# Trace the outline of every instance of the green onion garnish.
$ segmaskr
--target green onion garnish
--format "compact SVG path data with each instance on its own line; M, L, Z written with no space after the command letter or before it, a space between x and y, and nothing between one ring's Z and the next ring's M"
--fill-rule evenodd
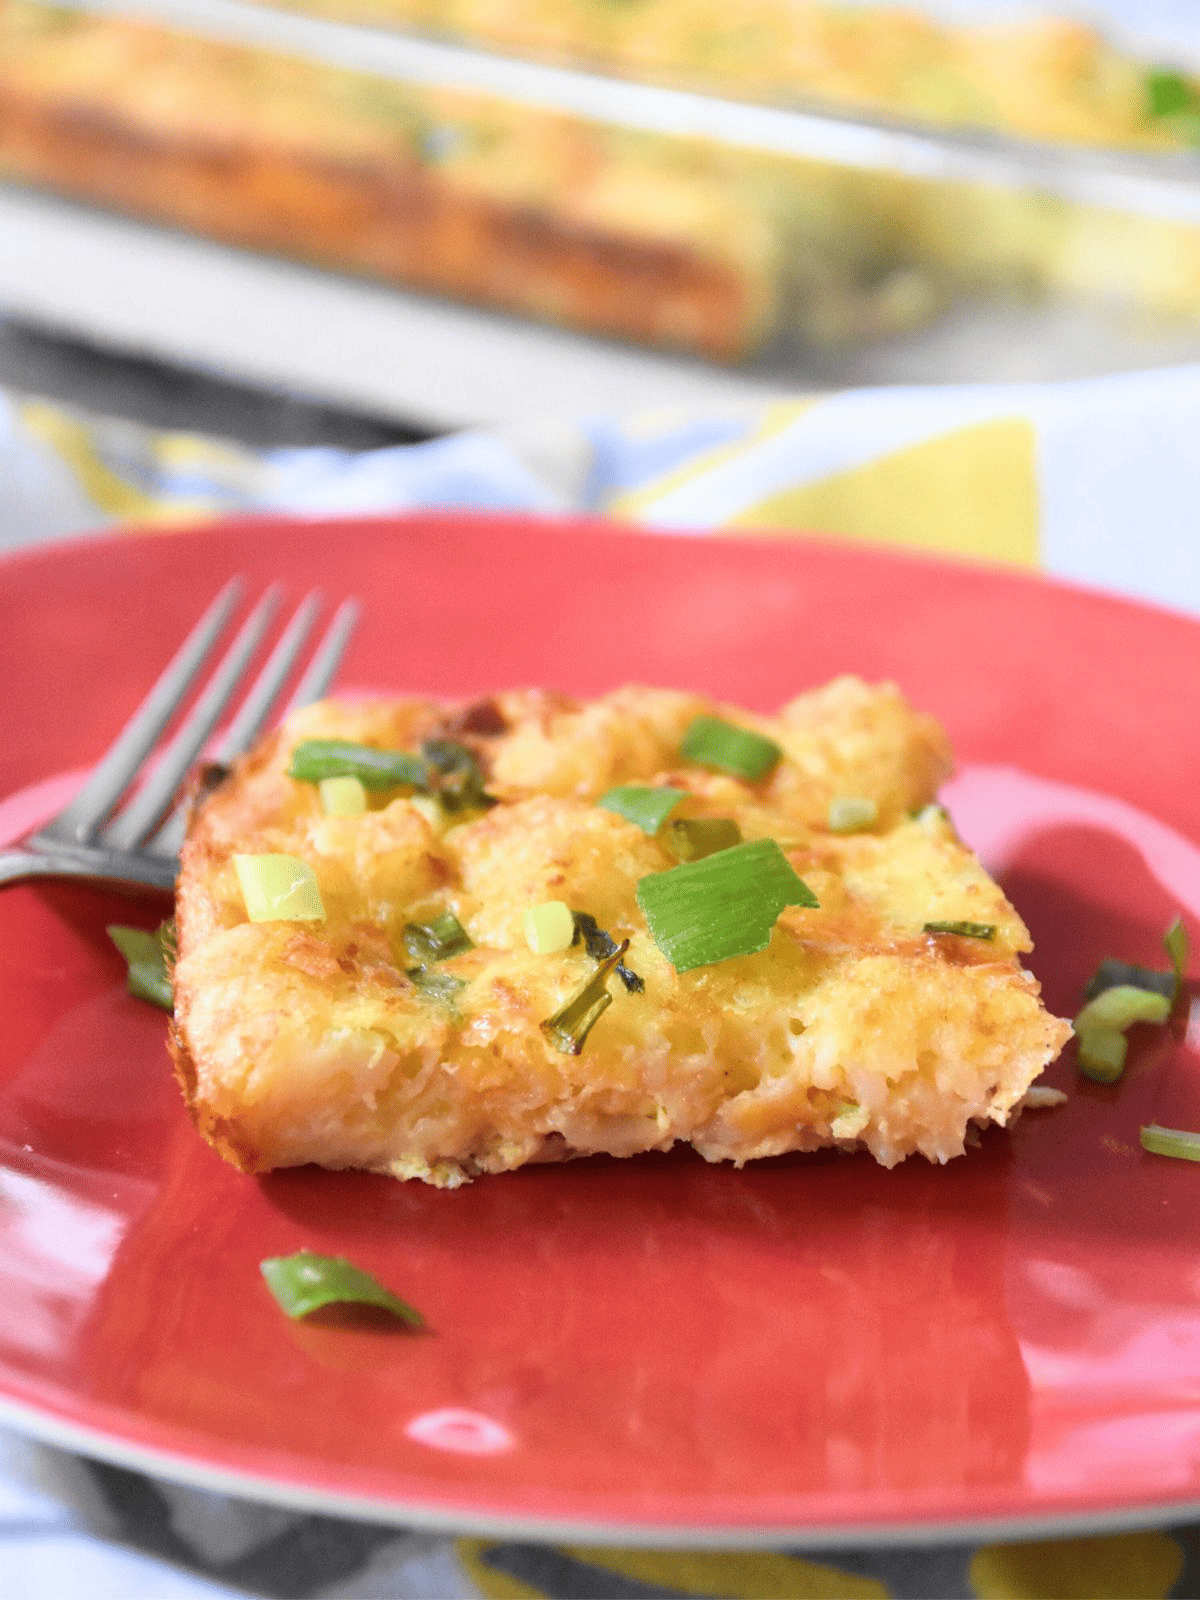
M615 953L620 954L617 944L589 913L575 912L573 916L576 936L583 940L588 955L598 961L603 961ZM628 992L643 993L645 988L644 980L619 960L614 970Z
M1096 1028L1080 1034L1077 1059L1079 1071L1094 1082L1111 1083L1119 1080L1124 1068L1128 1044L1125 1033L1112 1029Z
M1163 1127L1155 1123L1140 1128L1140 1141L1144 1149L1152 1153L1196 1162L1200 1162L1200 1133Z
M283 1311L291 1318L300 1318L329 1304L356 1304L383 1307L404 1322L419 1328L426 1324L418 1311L385 1288L376 1278L356 1267L344 1258L325 1256L304 1249L289 1256L264 1259L260 1264L260 1271L270 1291Z
M451 973L426 966L419 966L406 969L406 974L418 990L428 998L446 1005L452 1006L457 995L466 985L466 981Z
M669 823L664 836L664 842L669 852L679 861L700 860L742 842L741 830L736 821L730 818L704 818L700 819L678 819Z
M1175 991L1176 981L1173 972L1150 969L1111 958L1103 958L1084 990L1085 999L1090 1000L1110 989L1120 986L1131 986L1172 998Z
M785 906L818 907L816 898L791 867L775 840L761 839L739 844L709 857L641 878L636 895L657 945L679 972L766 949L775 923Z
M175 958L175 923L169 920L162 923L156 931L150 931L123 925L110 925L105 929L127 963L127 985L130 994L154 1004L169 1012L173 1011L173 995L169 964Z
M436 739L422 742L421 753L431 770L431 779L427 785L447 812L487 809L497 805L496 799L485 792L483 772L473 752L465 746L452 740Z
M696 718L685 733L680 749L682 756L698 765L711 767L750 782L757 782L773 770L783 755L779 745L761 734L715 717L703 715Z
M1145 83L1147 112L1153 118L1164 118L1192 108L1196 103L1196 94L1190 82L1179 73L1166 70L1158 70L1148 73Z
M293 752L287 774L297 780L317 783L330 778L354 777L366 788L379 790L406 786L435 796L446 812L485 809L498 803L484 791L484 775L472 751L455 741L436 739L423 742L420 755L398 751L387 751L342 740L311 740L300 743Z
M434 961L442 961L473 948L473 943L466 931L453 913L445 911L429 923L409 923L404 926L402 937L406 951L411 959L422 964Z
M607 979L616 969L630 944L626 939L600 965L587 981L569 997L560 1009L540 1025L543 1032L555 1047L565 1054L579 1055L590 1032L599 1018L612 1002L612 997L607 988Z
M878 807L875 801L864 797L848 796L836 798L830 801L827 814L827 826L830 831L840 833L850 833L862 831L873 827L878 820Z
M318 884L311 867L302 859L288 854L269 853L258 855L233 855L233 861L248 918L253 922L278 920L295 921L324 921L326 916Z
M1102 959L1084 991L1085 999L1092 1000L1107 990L1120 986L1131 986L1166 996L1172 1003L1182 990L1190 946L1189 936L1181 918L1175 917L1163 936L1163 945L1171 961L1171 970L1152 969L1111 958Z
M356 776L344 775L321 779L318 785L323 813L328 816L341 817L353 817L365 814L367 807L366 790L360 779Z
M1176 916L1164 934L1163 945L1171 961L1175 987L1172 999L1176 997L1183 988L1187 963L1190 952L1190 938L1181 917Z
M526 909L523 922L526 941L531 951L538 954L550 954L565 951L575 942L578 932L574 916L564 901L546 901Z
M1184 975L1189 952L1189 937L1181 918L1176 917L1165 931L1163 942L1173 968L1168 973L1107 958L1101 961L1085 990L1086 1003L1073 1022L1078 1039L1078 1066L1082 1075L1103 1083L1115 1082L1122 1074L1127 1050L1126 1030L1135 1023L1165 1024L1184 985Z
M430 774L427 763L420 757L404 752L383 750L343 740L309 740L301 743L293 751L287 775L297 780L318 783L323 779L348 776L356 777L367 789L385 789L406 786L422 789L427 786Z
M447 911L428 923L409 923L404 926L401 937L407 954L414 965L406 969L406 975L426 997L445 1004L453 1004L454 998L466 985L466 981L448 972L436 970L435 964L473 948L473 942L454 914Z
M686 791L670 787L653 787L641 785L625 785L610 789L596 801L597 805L618 815L637 826L650 835L654 835L670 813L685 796Z
M955 935L983 940L992 940L996 932L995 925L966 921L932 921L923 924L923 931L927 933Z
M1076 1032L1081 1035L1097 1029L1123 1031L1136 1022L1164 1023L1170 1014L1171 1004L1168 996L1131 985L1118 985L1105 990L1087 1003L1078 1014L1074 1023Z

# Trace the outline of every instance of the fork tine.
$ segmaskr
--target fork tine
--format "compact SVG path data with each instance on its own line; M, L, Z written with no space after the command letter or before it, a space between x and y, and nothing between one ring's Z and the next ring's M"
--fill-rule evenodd
M240 629L205 690L146 781L129 804L103 832L99 839L108 849L134 850L158 823L187 772L225 710L263 636L279 601L280 587L277 583L267 590Z
M263 726L310 633L321 604L320 593L314 590L301 603L248 693L239 712L223 736L215 760L227 763L247 748ZM335 613L308 668L289 703L289 711L318 697L328 687L357 619L359 609L356 602L345 602ZM145 848L153 855L176 855L183 841L186 818L182 807L176 809ZM307 686L311 691L301 700Z
M215 759L226 763L247 749L261 729L313 626L320 609L321 599L319 591L313 590L305 598L293 616L247 696L237 715L225 733Z
M338 608L315 655L288 703L287 713L321 698L327 691L359 619L361 607L356 600L346 600Z
M75 798L40 833L73 843L86 843L110 813L192 685L240 597L243 581L235 576L221 590Z

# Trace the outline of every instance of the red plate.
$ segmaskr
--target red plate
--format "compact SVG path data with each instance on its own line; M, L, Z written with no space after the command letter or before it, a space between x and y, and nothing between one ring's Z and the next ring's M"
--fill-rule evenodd
M106 921L156 921L159 910L60 885L0 891L0 1415L31 1433L179 1478L287 1502L426 1526L665 1543L831 1542L1144 1522L1200 1514L1200 1170L1141 1152L1141 1123L1200 1121L1187 1040L1145 1028L1119 1087L1076 1084L1070 1052L1049 1076L1072 1095L942 1169L915 1159L888 1174L866 1157L786 1158L734 1172L682 1155L529 1169L450 1192L363 1175L294 1170L255 1180L235 1173L192 1134L166 1063L161 1014L127 997ZM1200 853L1192 843L1200 781L1200 627L1187 619L1024 576L814 541L689 540L522 519L431 516L370 522L234 523L189 534L81 542L0 563L0 673L7 699L0 778L8 834L52 803L55 776L94 761L219 583L233 571L365 597L367 611L340 681L451 695L534 682L589 694L634 679L702 689L763 709L842 670L890 678L947 722L964 764L951 805L1032 926L1048 1004L1068 1015L1101 955L1162 964L1161 933L1176 910L1200 920ZM302 1246L350 1256L424 1309L432 1331L420 1337L362 1321L288 1323L260 1284L258 1261Z

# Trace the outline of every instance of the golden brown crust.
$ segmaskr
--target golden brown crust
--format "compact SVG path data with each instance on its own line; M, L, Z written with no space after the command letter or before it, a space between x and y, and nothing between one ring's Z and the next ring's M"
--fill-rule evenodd
M185 1041L184 1031L177 1017L172 1019L168 1032L168 1048L188 1113L198 1133L229 1163L243 1172L251 1173L269 1169L270 1163L263 1163L261 1153L248 1142L237 1119L213 1114L204 1103L198 1094L198 1070Z

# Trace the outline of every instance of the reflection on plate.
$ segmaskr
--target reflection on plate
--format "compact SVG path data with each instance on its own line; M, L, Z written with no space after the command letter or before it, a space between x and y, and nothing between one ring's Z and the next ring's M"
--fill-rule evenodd
M1195 1512L1200 1500L1200 1278L1190 1243L1200 1217L1200 1172L1140 1151L1142 1122L1200 1123L1197 1061L1185 1036L1145 1030L1120 1086L1076 1083L1069 1052L1047 1077L1072 1096L942 1169L912 1160L889 1174L864 1157L788 1157L733 1171L686 1154L525 1169L448 1193L366 1175L299 1169L250 1180L225 1166L189 1129L164 1055L162 1015L130 999L103 925L161 914L78 887L42 884L0 894L0 1413L35 1433L185 1478L278 1499L431 1526L667 1543L837 1542L998 1529L1128 1524ZM1187 831L1200 765L1187 713L1200 676L1200 627L1184 619L1021 576L836 545L659 537L540 521L426 517L362 523L240 526L51 550L5 563L0 630L15 717L0 757L0 833L54 808L58 779L98 755L204 599L234 570L365 595L369 610L343 680L453 695L530 681L591 694L625 679L679 683L766 708L842 669L891 678L947 722L964 763L946 799L1031 926L1048 1005L1068 1015L1101 955L1160 963L1160 934L1176 911L1200 924L1200 854ZM258 1260L303 1246L351 1256L423 1309L431 1331L415 1336L347 1315L287 1323L260 1285ZM155 595L131 630L128 595Z

